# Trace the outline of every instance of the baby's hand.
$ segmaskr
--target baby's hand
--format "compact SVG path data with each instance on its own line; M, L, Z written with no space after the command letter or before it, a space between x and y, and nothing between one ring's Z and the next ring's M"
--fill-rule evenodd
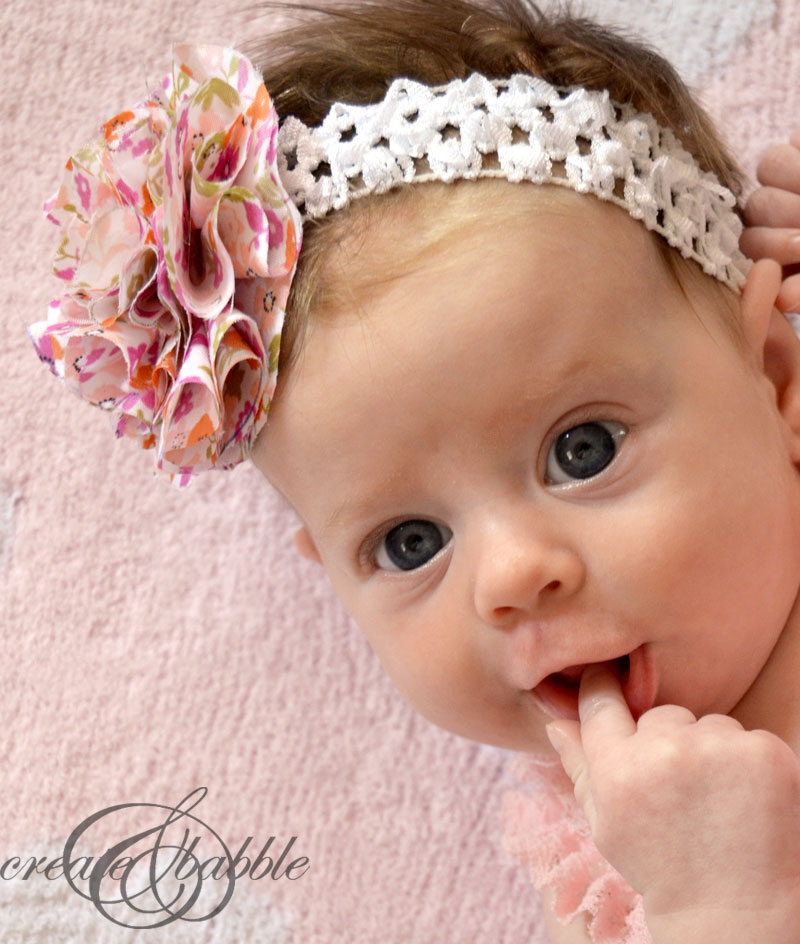
M790 137L789 143L773 146L762 157L757 169L758 180L764 185L750 196L745 209L745 219L747 226L740 239L740 247L745 254L755 260L766 257L777 260L784 268L784 282L776 304L784 312L800 312L800 129Z
M600 665L586 670L581 682L579 704L580 722L559 721L547 726L600 851L643 897L648 922L655 941L736 940L795 941L800 922L800 762L787 744L767 731L746 731L734 718L711 714L698 720L689 710L672 704L653 708L634 721L615 676ZM747 922L770 933L750 938Z

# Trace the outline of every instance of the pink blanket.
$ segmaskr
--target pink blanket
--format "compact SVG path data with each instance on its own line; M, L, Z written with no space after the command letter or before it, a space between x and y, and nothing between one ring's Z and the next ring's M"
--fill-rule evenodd
M41 318L55 285L48 273L56 234L39 213L70 151L164 72L173 40L237 43L270 27L236 0L145 0L120 5L94 0L5 1L0 12L3 71L2 128L6 171L0 277L8 315L2 358L2 449L0 453L0 638L0 938L5 942L129 941L131 935L46 869L85 818L119 803L174 805L201 786L209 792L193 811L212 850L211 828L234 855L247 840L250 866L217 916L193 923L176 919L148 940L292 944L534 944L545 941L539 902L524 870L501 848L501 796L511 783L506 753L445 734L414 715L394 692L368 647L315 568L291 552L292 517L250 466L199 481L183 494L151 480L151 455L112 438L105 417L74 399L36 362L24 324ZM671 3L595 0L605 19L645 32L693 83L752 173L759 152L800 123L800 6L793 0L675 0ZM117 843L165 818L163 811L139 806L98 820L98 834ZM24 880L17 871L33 857L41 870ZM288 863L305 858L308 870L285 874ZM222 897L223 882L208 883Z

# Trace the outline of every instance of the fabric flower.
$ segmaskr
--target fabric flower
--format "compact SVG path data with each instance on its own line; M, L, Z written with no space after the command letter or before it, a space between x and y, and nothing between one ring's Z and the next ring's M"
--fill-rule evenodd
M63 294L50 303L47 321L31 325L28 332L41 359L78 395L112 413L116 435L138 438L144 448L157 448L157 466L182 487L199 471L231 468L247 456L265 419L275 387L281 327L301 241L301 217L280 179L277 164L278 117L257 71L245 57L228 47L180 45L173 47L173 70L144 101L103 124L101 137L80 149L67 162L61 187L45 205L48 218L62 229L53 272L66 283Z

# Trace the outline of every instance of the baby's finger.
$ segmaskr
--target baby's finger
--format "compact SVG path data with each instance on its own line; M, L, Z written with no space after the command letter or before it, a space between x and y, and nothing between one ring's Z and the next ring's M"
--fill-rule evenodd
M794 274L784 280L776 300L776 307L781 311L788 313L796 313L800 312L800 274Z
M800 151L797 146L790 143L773 146L760 159L757 169L757 178L764 185L800 193Z
M740 238L740 249L745 255L754 260L765 258L771 258L783 265L787 265L800 262L800 228L773 228L766 226L752 226L745 229Z
M620 739L635 734L636 725L617 678L606 665L594 665L585 670L581 679L579 694L579 713L581 725L581 740L590 767Z
M640 716L638 723L638 732L653 732L673 729L678 726L686 726L697 722L696 716L688 709L682 706L673 704L667 704L652 708Z
M766 186L754 191L748 200L745 207L745 221L748 226L761 226L800 229L800 195L770 186Z
M698 719L697 724L705 728L711 728L741 732L745 731L743 725L736 719L728 715L713 713L715 714L704 715Z

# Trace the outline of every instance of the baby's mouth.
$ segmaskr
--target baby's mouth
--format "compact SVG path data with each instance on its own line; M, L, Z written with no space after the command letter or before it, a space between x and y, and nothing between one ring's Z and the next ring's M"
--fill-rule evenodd
M655 675L643 645L630 654L600 663L610 669L617 678L628 706L635 720L653 705L655 698ZM582 676L589 663L567 667L547 676L531 691L540 708L553 717L579 721L578 706L578 695Z

